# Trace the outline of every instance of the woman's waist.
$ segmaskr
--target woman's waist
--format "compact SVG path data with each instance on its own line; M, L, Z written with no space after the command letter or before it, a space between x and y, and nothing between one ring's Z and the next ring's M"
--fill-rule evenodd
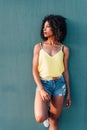
M43 80L56 80L63 76L63 74L61 74L57 76L51 76L39 77Z

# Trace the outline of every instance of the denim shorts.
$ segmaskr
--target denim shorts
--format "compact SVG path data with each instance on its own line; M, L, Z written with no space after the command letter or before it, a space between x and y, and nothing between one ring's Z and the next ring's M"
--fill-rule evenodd
M57 79L53 80L54 79L50 80L47 80L46 78L46 80L41 78L41 82L43 86L45 91L47 92L52 96L65 96L66 92L66 86L65 81L63 75ZM38 86L37 89L38 91Z

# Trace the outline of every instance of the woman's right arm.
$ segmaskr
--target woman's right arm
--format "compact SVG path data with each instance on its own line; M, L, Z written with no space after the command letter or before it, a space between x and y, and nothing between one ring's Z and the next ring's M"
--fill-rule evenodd
M35 82L39 88L40 93L43 100L44 101L49 102L50 98L50 96L44 89L40 80L40 78L38 70L38 63L39 59L40 45L38 44L36 44L34 48L33 61L32 68L32 72Z
M41 83L40 78L38 71L38 63L39 59L40 45L38 44L36 44L34 48L33 59L32 72L34 79L36 83L39 88L39 90L43 89L43 87Z

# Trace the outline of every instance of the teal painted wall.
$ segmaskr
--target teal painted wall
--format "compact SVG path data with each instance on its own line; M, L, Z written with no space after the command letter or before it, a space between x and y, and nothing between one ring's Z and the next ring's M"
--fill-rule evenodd
M67 19L68 34L64 43L70 47L70 51L71 53L69 63L70 74L71 80L71 85L72 107L69 109L63 108L63 111L60 120L59 124L60 130L87 130L87 112L86 114L87 105L86 101L87 97L87 75L86 77L87 71L87 58L86 60L87 53L86 48L87 50L87 14L86 16L87 8L87 0L0 0L0 130L45 130L44 126L41 124L37 124L34 118L33 110L33 106L35 89L35 83L34 83L31 71L32 61L32 53L34 44L40 42L41 40L39 33L41 25L42 19L45 15L50 14L59 14L65 16Z

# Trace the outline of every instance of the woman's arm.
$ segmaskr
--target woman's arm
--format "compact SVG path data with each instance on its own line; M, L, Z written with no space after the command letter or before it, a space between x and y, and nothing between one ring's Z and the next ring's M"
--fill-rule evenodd
M38 44L36 44L34 48L33 58L32 69L32 73L35 81L40 90L44 88L43 87L41 83L40 78L38 71L38 63L39 59L40 45Z
M37 85L39 89L41 96L43 100L43 101L48 102L49 102L50 98L50 96L44 89L40 80L40 78L38 70L39 54L40 50L40 44L36 44L34 48L33 60L32 67L32 72L35 82Z
M68 68L68 64L69 54L69 48L65 46L64 47L64 76L67 88L67 93L66 97L67 95L66 100L66 106L69 107L71 106L71 102L70 93L70 80Z

